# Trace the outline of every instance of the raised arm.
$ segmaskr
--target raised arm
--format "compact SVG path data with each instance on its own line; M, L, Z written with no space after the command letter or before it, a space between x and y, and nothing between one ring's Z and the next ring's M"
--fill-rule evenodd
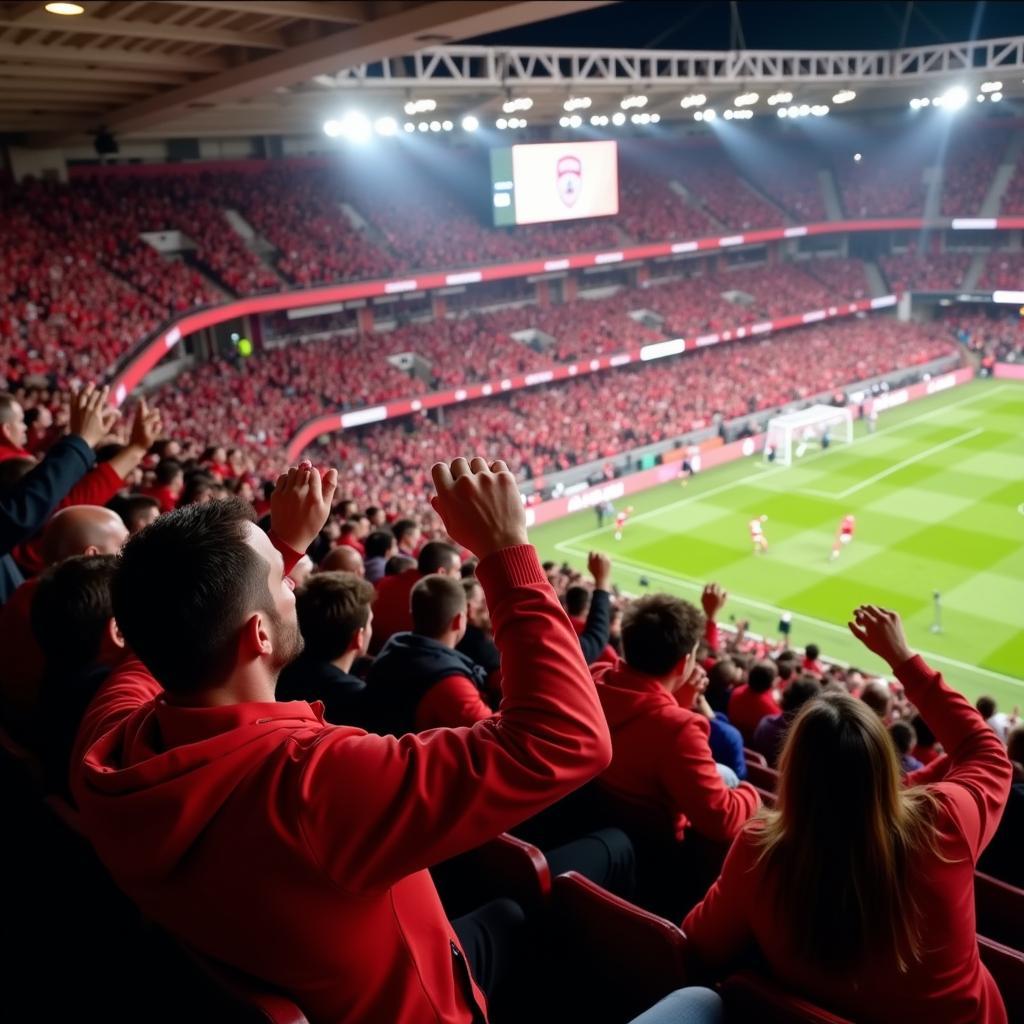
M591 602L583 632L578 637L579 644L587 664L592 664L601 654L609 642L611 615L610 597L608 590L611 573L611 561L607 556L596 552L591 552L588 558L588 569L593 576L595 588L591 596Z
M936 788L949 797L960 829L965 837L972 857L976 859L995 833L1007 800L1012 779L1012 767L1002 742L965 698L946 684L940 673L933 670L909 647L898 614L875 606L862 606L856 610L850 629L861 642L888 663L905 688L908 699L915 705L949 756L942 782L935 783Z
M575 634L544 573L534 549L527 543L522 505L513 478L503 463L460 459L433 467L438 496L432 501L451 537L482 558L477 573L485 592L502 661L503 699L497 715L470 728L440 729L393 739L341 728L324 734L301 780L299 815L313 856L345 888L356 891L385 887L401 878L482 843L545 808L600 773L610 763L611 747L607 725Z

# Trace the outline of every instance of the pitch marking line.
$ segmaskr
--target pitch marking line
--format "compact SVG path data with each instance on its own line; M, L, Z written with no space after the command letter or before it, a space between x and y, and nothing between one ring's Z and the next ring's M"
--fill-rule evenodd
M984 428L976 428L957 437L941 443L898 462L878 473L864 479L842 491L834 492L827 492L810 489L798 489L803 493L843 500L865 488L870 486L915 463L979 435L984 432Z
M901 421L899 424L860 438L845 448L838 451L822 451L814 453L801 461L800 465L804 466L825 455L841 456L844 451L855 451L874 438L896 434L905 426L944 414L948 409L976 401L983 397L987 398L1001 391L1007 390L1007 385L1000 385L992 388ZM741 486L749 485L758 478L758 473L752 473L736 480L696 493L649 511L632 516L630 522L642 521L659 516L666 512L698 502ZM571 544L594 537L608 534L608 527L587 530L564 543ZM790 467L771 467L769 475L781 473ZM794 488L798 492L810 493L805 489ZM827 498L835 497L835 493L828 493ZM762 467L759 462L755 466Z
M667 583L695 591L702 591L706 581L699 581L694 578L679 574L669 574L647 563L616 556L613 563ZM1024 689L1024 680L1019 679L996 671L973 665L917 647L917 652L930 662L938 662L965 671L974 672ZM729 597L731 601L774 614L780 615L787 610L766 602L736 594L730 591ZM797 612L791 612L792 617L820 628L848 636L849 632L846 628L816 617ZM565 553L585 558L588 552L573 548L572 542L563 542L556 545L557 549Z

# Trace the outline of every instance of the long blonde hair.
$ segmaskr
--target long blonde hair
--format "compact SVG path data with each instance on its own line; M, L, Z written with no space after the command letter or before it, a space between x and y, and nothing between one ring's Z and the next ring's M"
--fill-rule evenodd
M776 809L763 814L764 827L756 832L762 859L767 865L780 919L786 921L797 951L807 962L824 971L849 969L863 962L871 950L892 949L901 972L922 958L920 914L908 894L907 880L921 853L938 856L933 825L936 797L924 787L903 788L894 746L880 718L862 702L843 694L827 694L806 704L790 727L779 762L780 779Z

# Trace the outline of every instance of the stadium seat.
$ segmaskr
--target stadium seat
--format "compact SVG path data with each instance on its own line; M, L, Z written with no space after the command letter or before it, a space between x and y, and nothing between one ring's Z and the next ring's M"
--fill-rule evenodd
M0 756L3 760L5 772L8 778L12 791L20 791L35 794L41 793L43 778L43 767L37 756L21 744L5 729L0 725Z
M730 1022L756 1022L760 1024L853 1024L847 1019L834 1014L804 999L787 992L772 980L750 971L744 971L729 976L721 985L721 993L726 1009L726 1020Z
M1005 1002L1008 1018L1011 1022L1024 1020L1024 953L979 935L978 942L981 960L993 977Z
M568 978L570 983L557 986L569 1000L564 1019L625 1023L670 992L687 984L686 940L679 926L612 894L574 871L556 877L552 892L550 923L547 934L553 958L557 960L559 978Z
M768 767L768 762L764 755L752 749L744 747L743 752L745 760L748 765L755 765L763 767Z
M1006 945L1016 950L1024 952L1024 891L981 872L976 872L974 883L977 931L987 938Z
M454 919L492 900L502 897L513 899L528 914L538 911L547 903L552 887L550 869L540 849L512 835L504 834L482 846L434 867L431 872L448 916Z
M777 798L775 792L767 790L757 786L755 786L764 806L769 808L773 808L776 806Z
M779 775L777 771L769 767L756 764L748 761L748 770L747 781L758 788L774 793L777 788Z

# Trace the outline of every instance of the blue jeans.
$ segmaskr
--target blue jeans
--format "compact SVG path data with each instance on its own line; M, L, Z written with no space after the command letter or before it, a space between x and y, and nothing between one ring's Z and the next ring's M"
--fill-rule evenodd
M722 1002L719 996L710 989L702 987L687 987L671 993L632 1021L631 1024L720 1024L724 1019Z

